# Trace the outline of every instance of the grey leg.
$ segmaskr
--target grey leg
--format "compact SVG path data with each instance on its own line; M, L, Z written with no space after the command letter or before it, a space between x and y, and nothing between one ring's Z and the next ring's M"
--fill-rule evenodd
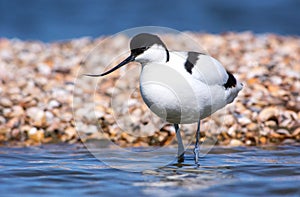
M195 165L196 163L198 166L199 154L199 150L200 150L199 146L200 130L200 125L201 121L199 118L196 134L196 142L194 150L194 154L195 158L194 157L195 161Z
M178 162L183 162L184 160L184 148L181 136L180 131L178 124L174 124L175 129L176 133L176 135L178 143Z

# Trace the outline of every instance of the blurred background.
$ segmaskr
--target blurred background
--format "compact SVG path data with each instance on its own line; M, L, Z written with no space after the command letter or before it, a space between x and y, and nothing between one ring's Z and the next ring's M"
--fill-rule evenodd
M139 26L150 25L170 27L182 31L189 31L215 33L220 33L228 31L245 31L249 30L258 33L263 33L270 32L285 35L300 35L300 0L187 0L153 0L149 1L133 0L128 0L124 1L120 0L0 0L0 37L14 38L15 37L26 40L36 40L49 41L70 39L84 36L97 37L101 35L105 35L114 34L125 29Z

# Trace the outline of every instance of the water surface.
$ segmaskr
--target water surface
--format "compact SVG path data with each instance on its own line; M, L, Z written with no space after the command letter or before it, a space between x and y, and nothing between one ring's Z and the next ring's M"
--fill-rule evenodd
M193 163L193 152L188 152L184 163L180 165L175 162L157 169L140 172L129 172L112 168L97 159L82 146L76 145L46 145L46 146L22 148L14 148L0 147L0 196L34 196L51 196L56 195L71 196L88 195L109 196L129 195L148 196L252 196L300 196L300 146L287 146L256 148L258 147L215 147L204 157L200 158L201 166L197 169ZM127 159L126 164L130 163L130 158ZM107 149L108 157L111 152Z
M57 0L0 0L0 37L6 37L10 38L17 37L21 39L37 39L45 41L68 39L85 36L97 37L103 35L114 34L129 28L152 25L168 27L176 29L180 31L192 31L201 32L220 33L228 31L245 31L250 30L256 33L262 33L271 32L285 35L287 34L300 35L299 21L300 17L299 10L300 0L256 0L252 1L228 0L224 1L216 0L187 0L183 1L177 0L159 0L145 1L133 0L129 1L107 0L63 0L65 1Z

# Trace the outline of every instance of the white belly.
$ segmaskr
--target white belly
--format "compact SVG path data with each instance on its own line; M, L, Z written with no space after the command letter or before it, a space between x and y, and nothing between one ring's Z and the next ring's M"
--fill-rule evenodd
M143 66L142 72L140 78L140 88L143 99L147 105L155 114L171 123L183 123L185 124L197 122L200 118L204 118L226 105L225 100L225 92L223 88L218 86L208 86L192 77L189 73L179 71L169 66L165 66L152 64L152 65Z

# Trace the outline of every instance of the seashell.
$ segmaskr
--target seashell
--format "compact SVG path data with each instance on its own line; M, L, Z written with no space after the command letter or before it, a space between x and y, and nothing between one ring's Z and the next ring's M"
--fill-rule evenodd
M76 137L77 135L76 129L73 127L67 127L64 131L64 132L67 136L69 140L70 139Z
M299 139L300 137L300 127L298 129L297 127L294 131L293 130L292 137L295 137Z
M137 139L131 135L127 134L129 133L123 132L121 134L121 138L125 140L130 143L132 143Z
M39 130L35 127L33 127L29 130L28 135L29 139L33 140L34 142L38 142L38 143L42 142L42 141L44 138L44 131L40 129Z
M49 109L58 108L62 106L62 105L59 101L55 100L50 100L50 102L48 104L47 108Z
M3 116L7 118L12 117L12 109L10 108L5 108L2 110Z
M17 128L13 128L10 133L10 137L14 139L19 139L20 137L20 133L21 135L20 131L21 130Z
M275 107L266 107L268 108L264 108L259 114L258 117L259 121L263 122L269 120L277 120L279 115L279 110Z
M18 117L23 116L25 112L23 108L21 106L17 105L12 107L12 111L11 115L14 117Z
M15 118L11 118L7 123L6 126L10 128L18 128L20 126L21 122L19 118L20 117L13 117Z
M246 127L248 131L254 131L258 130L258 126L257 123L253 123L253 122L249 124L246 126Z
M276 121L272 120L267 120L269 121L264 122L265 125L269 127L276 127L277 125Z
M13 102L9 99L5 97L1 97L3 98L0 98L0 105L4 107L11 107L13 104Z
M63 113L60 117L61 120L65 122L70 122L72 120L73 116L73 114L69 112L64 112L66 113Z
M88 125L86 130L85 133L97 133L98 131L98 130L97 126L93 125Z
M263 136L259 138L259 143L263 145L267 143L267 138L264 136Z
M0 125L2 125L6 123L6 118L5 118L2 116L0 116Z
M235 120L234 116L230 114L227 114L223 117L224 123L226 126L230 126L234 125L236 121Z
M235 139L231 139L233 140L230 140L229 146L239 146L243 145L243 142L239 140Z
M51 73L51 68L46 64L42 62L37 65L38 72L44 75L50 75Z
M27 133L31 130L32 126L28 125L21 125L20 129L22 133Z
M295 125L298 120L298 116L296 112L288 110L280 114L279 120L280 122L280 126L283 127L287 128L291 128Z
M285 139L280 143L287 145L287 144L291 145L296 143L296 140L292 139Z
M24 98L20 101L19 105L22 107L26 108L33 107L37 106L37 102L38 102L36 98L32 96L28 96Z
M279 135L283 135L287 137L290 137L291 135L288 130L284 129L279 129L275 131L277 132L275 133L281 134Z
M43 127L47 125L47 120L46 115L44 111L36 107L31 107L26 110L26 114L30 119L31 124L34 126L39 127Z
M227 135L228 133L231 137L235 137L236 136L237 126L238 125L235 125L231 126L227 131Z
M243 126L251 123L252 121L248 118L244 116L243 116L239 118L238 117L238 122Z

